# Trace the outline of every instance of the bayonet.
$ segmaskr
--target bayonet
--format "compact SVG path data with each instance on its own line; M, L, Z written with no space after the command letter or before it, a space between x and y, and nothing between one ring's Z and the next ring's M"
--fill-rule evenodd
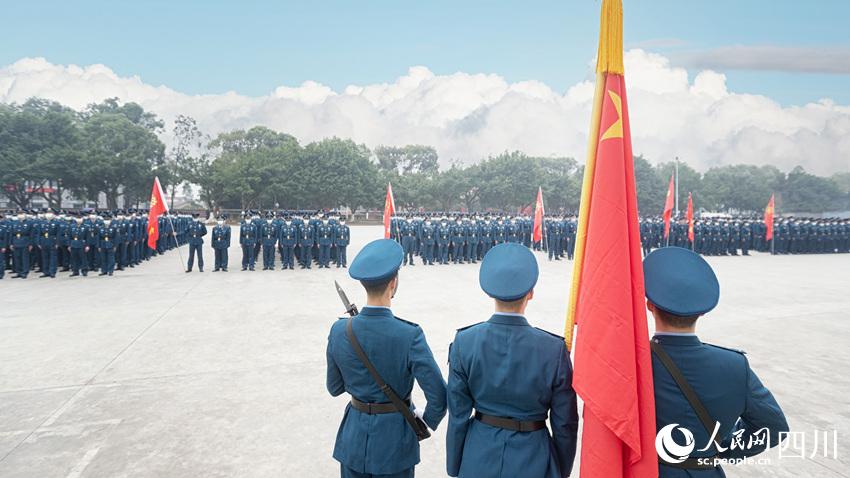
M346 313L353 317L359 314L358 308L354 304L350 302L345 293L337 281L334 281L337 292L341 300L346 308Z

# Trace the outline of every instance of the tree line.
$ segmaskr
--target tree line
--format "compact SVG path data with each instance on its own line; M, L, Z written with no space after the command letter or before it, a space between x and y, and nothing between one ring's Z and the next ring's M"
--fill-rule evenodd
M27 208L35 196L60 209L65 190L82 200L95 201L102 193L111 209L120 204L145 206L154 176L159 177L172 203L178 191L193 186L202 207L250 209L287 208L382 208L387 183L392 182L398 209L457 210L519 210L533 204L538 186L543 188L547 212L577 212L584 167L570 157L535 157L516 151L465 162L454 161L442 168L435 148L423 145L365 147L349 139L329 138L303 145L294 136L262 127L224 132L212 138L201 131L192 117L178 116L171 127L173 145L167 149L159 137L165 132L165 123L136 104L109 99L78 112L52 101L35 98L22 104L0 105L0 182L4 194L16 205ZM684 209L688 191L693 194L697 208L708 210L762 211L771 193L777 193L779 211L820 212L850 209L850 172L827 177L815 176L798 167L786 173L773 166L734 165L715 167L701 173L685 163L679 163L680 209ZM637 155L635 169L640 211L651 216L662 211L674 163L653 164Z

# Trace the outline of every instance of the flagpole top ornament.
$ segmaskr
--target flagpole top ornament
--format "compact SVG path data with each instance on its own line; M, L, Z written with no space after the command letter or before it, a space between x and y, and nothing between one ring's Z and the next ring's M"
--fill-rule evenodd
M597 73L610 73L624 75L623 56L623 34L622 30L623 18L622 0L603 0L601 12L600 33L597 63Z

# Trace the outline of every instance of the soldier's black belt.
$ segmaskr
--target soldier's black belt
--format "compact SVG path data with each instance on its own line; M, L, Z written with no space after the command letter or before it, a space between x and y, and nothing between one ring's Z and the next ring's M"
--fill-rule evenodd
M352 407L359 411L370 415L394 413L399 413L398 409L391 402L383 403L368 403L360 401L352 396L351 401ZM409 408L410 404L410 398L403 401Z
M489 415L476 411L475 418L481 422L488 425L509 430L521 432L531 432L540 430L546 427L546 420L528 421L521 421L510 418L500 417Z
M686 459L684 462L678 463L668 463L659 459L659 464L678 469L695 470L712 470L717 467L708 463L713 461L715 457L699 458L695 457ZM703 459L703 463L699 462Z

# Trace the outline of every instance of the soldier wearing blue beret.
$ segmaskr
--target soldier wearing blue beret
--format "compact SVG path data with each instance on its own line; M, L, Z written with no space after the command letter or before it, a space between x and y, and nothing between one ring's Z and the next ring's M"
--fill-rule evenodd
M419 461L419 445L416 434L403 415L390 401L386 393L382 391L354 350L347 335L348 327L382 379L429 428L436 429L446 413L446 387L439 368L426 341L424 332L418 325L395 317L390 308L392 299L398 288L398 271L404 256L403 248L395 240L381 239L367 244L353 260L348 272L352 278L361 282L367 293L366 305L359 314L350 319L337 321L331 328L327 349L327 389L333 397L348 392L352 399L347 406L337 435L333 456L341 465L341 477L346 478L385 477L402 478L414 476L414 467ZM414 378L424 392L428 403L421 414L410 400Z
M693 435L694 451L685 456L669 453L666 447L659 449L659 474L660 478L697 477L725 477L720 466L715 466L713 459L738 459L755 455L777 444L788 427L784 414L772 395L752 370L743 352L702 343L695 333L697 319L712 310L719 301L719 283L712 269L700 255L684 248L668 247L654 250L644 260L644 269L647 305L655 320L656 333L651 342L657 428L663 444L671 439L673 428L683 428ZM737 436L745 446L732 446L733 440L739 443ZM682 449L677 442L673 449Z
M484 292L495 300L495 312L488 321L458 330L449 354L447 457L447 471L450 476L482 478L493 477L564 477L570 474L575 456L578 424L576 396L572 386L572 366L563 338L530 326L524 314L538 278L538 266L533 253L520 243L503 243L492 248L484 257L479 273L479 281ZM552 433L545 427L548 415Z

